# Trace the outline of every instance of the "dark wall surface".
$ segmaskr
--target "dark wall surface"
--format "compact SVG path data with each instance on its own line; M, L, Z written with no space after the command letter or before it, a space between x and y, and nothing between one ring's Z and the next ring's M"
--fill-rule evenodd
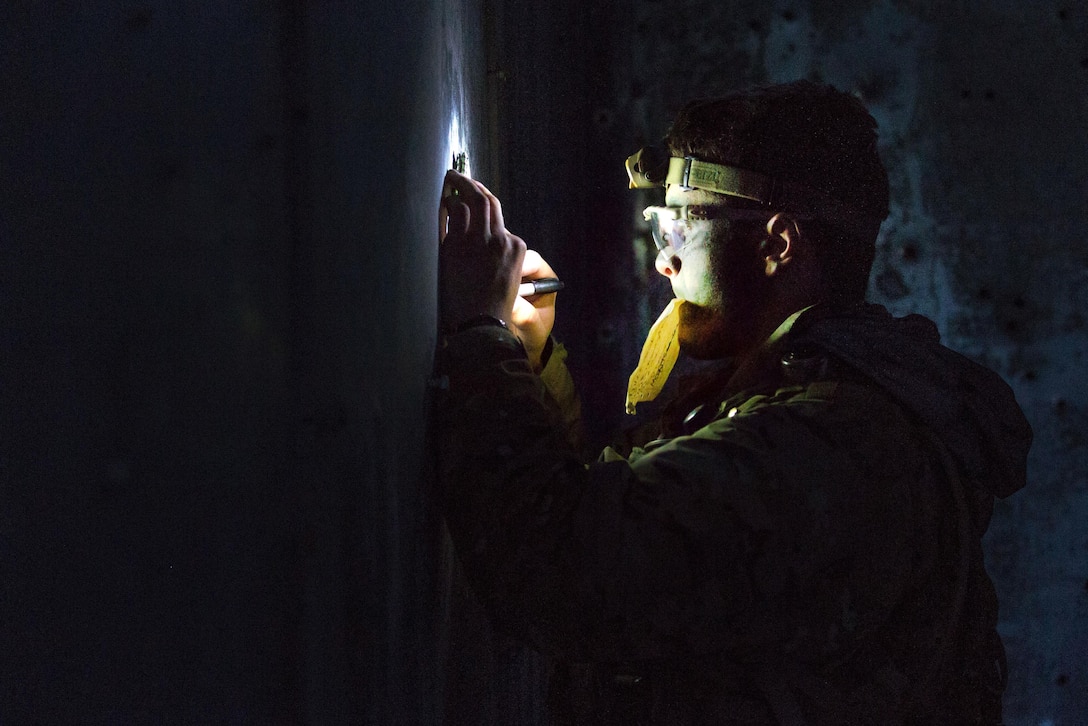
M483 23L478 2L315 4L287 1L275 3L4 3L0 8L0 404L0 723L440 723L443 668L439 622L440 525L424 504L423 423L435 328L436 213L440 179L454 145L482 144Z
M858 93L881 123L881 148L892 179L893 208L880 240L870 297L899 313L918 311L935 319L949 345L996 369L1013 386L1036 431L1028 489L999 505L985 546L999 594L1010 665L1008 724L1083 724L1088 702L1088 393L1081 383L1088 346L1088 250L1081 229L1088 218L1088 9L1083 2L737 1L528 3L520 0L336 4L282 1L265 3L0 4L0 598L0 723L538 723L543 667L530 653L493 637L461 582L429 499L423 425L434 336L438 180L454 149L468 149L473 172L501 194L509 226L552 261L564 281L556 333L566 342L597 440L624 423L622 392L647 328L668 295L637 222L646 199L627 191L622 158L660 135L683 100L758 83L808 77Z

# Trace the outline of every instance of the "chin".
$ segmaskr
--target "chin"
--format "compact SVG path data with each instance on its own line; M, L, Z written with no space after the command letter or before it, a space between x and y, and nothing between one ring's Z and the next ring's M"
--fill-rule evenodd
M686 356L700 360L714 360L734 357L742 354L754 344L751 326L751 317L744 319L739 316L709 308L693 305L685 305L680 312L680 329L678 333L680 348Z
M732 333L736 333L736 326L730 326L724 318L706 308L689 304L682 308L678 336L681 351L689 357L700 360L711 360L734 356L736 352Z

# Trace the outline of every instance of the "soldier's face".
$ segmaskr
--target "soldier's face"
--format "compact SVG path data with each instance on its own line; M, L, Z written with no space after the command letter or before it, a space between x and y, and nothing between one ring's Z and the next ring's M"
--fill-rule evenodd
M668 247L659 253L656 263L657 270L670 279L675 296L690 302L681 311L679 338L682 350L693 357L707 359L736 355L761 342L752 339L758 315L765 299L767 280L763 274L757 247L758 240L747 234L743 235L726 219L703 220L693 227L680 251ZM710 192L670 185L666 193L666 206L721 205L726 198Z

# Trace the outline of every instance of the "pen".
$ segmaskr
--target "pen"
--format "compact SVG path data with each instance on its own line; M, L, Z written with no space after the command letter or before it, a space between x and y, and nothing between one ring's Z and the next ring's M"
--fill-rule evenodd
M563 282L555 278L544 278L521 283L518 289L518 295L521 297L526 297L557 292L565 287Z

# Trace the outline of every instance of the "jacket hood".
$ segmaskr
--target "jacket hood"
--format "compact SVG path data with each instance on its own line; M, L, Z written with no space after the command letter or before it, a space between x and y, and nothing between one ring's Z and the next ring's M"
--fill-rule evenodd
M918 314L896 318L881 306L867 305L848 313L811 310L800 316L789 333L791 338L819 346L843 363L875 381L940 438L955 458L965 480L999 497L1005 498L1024 486L1026 479L1026 461L1033 433L1009 386L994 372L942 345L935 323Z

